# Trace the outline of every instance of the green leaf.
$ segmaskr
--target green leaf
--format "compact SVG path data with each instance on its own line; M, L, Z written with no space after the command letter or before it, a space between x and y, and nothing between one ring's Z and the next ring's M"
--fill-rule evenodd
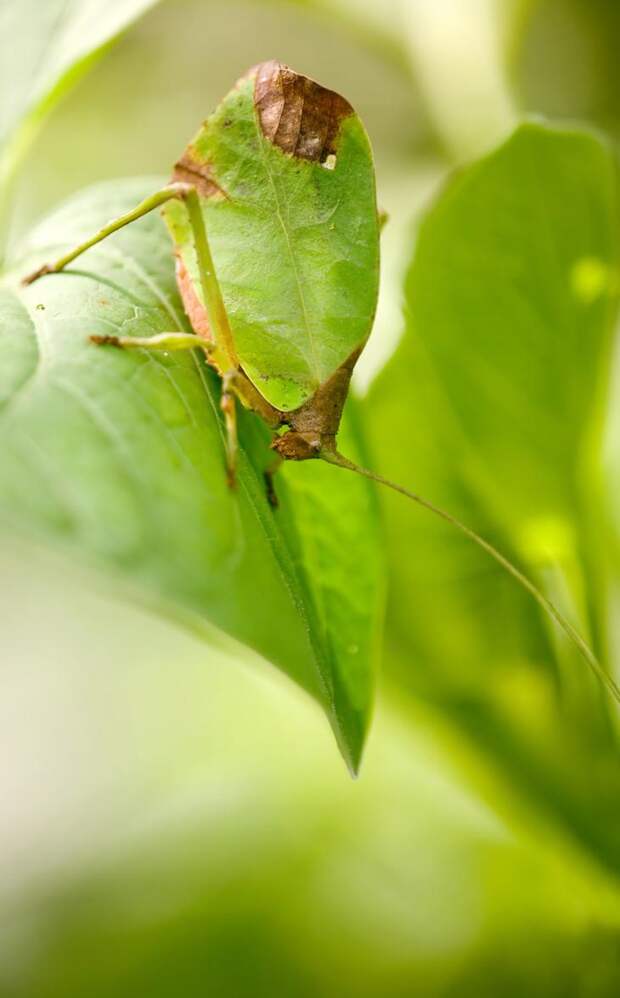
M289 412L302 404L368 339L376 307L379 275L378 222L372 154L362 122L345 100L274 62L262 64L237 84L203 126L186 151L174 176L203 185L203 207L212 251L241 366L265 398L278 409ZM185 206L176 200L164 212L199 299L203 299Z
M0 316L3 356L12 360L2 375L3 406L0 412L0 516L6 525L64 547L111 571L140 598L151 600L182 620L207 623L255 650L275 664L323 704L351 769L358 766L372 697L378 606L382 589L376 512L372 489L328 466L287 467L277 483L281 506L274 512L267 503L262 474L271 457L266 429L254 414L242 414L239 486L236 495L226 487L218 380L199 355L128 352L93 347L87 340L89 333L149 334L188 326L176 292L171 242L159 217L148 216L91 251L70 270L15 293L3 291ZM136 181L104 185L79 195L41 225L28 241L29 259L53 256L139 201L158 182ZM343 446L360 454L353 414L343 432Z
M462 462L502 521L521 534L524 545L542 521L555 520L559 535L580 506L579 471L589 445L601 391L606 387L613 322L617 303L618 241L617 167L610 148L595 135L526 123L498 150L455 177L424 222L406 288L410 328L423 346L461 436Z
M526 123L494 152L455 175L423 220L406 284L407 331L399 349L374 386L369 400L377 469L459 516L511 557L584 632L607 664L608 605L606 543L600 496L600 433L618 285L617 167L611 149L593 134ZM426 698L474 740L522 798L560 824L611 868L620 867L617 822L609 819L618 790L616 751L601 693L583 663L559 637L532 602L486 556L448 526L387 495L391 591L388 620L391 666L397 681Z
M0 61L4 81L0 89L0 189L8 182L45 116L68 89L86 72L112 39L154 4L157 0L69 0L20 0L20 3L3 3L0 12Z

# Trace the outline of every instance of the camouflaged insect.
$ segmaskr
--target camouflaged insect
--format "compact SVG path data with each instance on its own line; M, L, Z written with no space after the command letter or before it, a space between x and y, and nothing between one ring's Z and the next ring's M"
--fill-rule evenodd
M282 459L305 460L335 449L335 439L353 368L370 332L377 302L379 274L379 230L372 154L365 128L349 103L342 97L274 60L251 68L204 123L175 166L170 184L52 265L44 266L26 281L62 269L80 253L124 225L160 205L175 246L177 284L194 334L175 331L150 338L94 337L95 342L118 346L174 349L201 346L223 380L222 405L227 424L229 480L233 483L236 458L235 397L279 432L272 445Z
M272 60L249 70L205 123L174 168L171 183L63 257L26 278L25 284L58 270L116 230L161 205L174 242L178 286L194 333L173 332L148 337L91 336L93 342L124 347L184 349L200 346L222 378L222 405L227 431L227 466L230 485L234 485L237 444L235 398L257 413L278 433L272 445L279 459L304 460L315 457L378 481L441 517L474 541L520 584L557 623L616 701L620 703L620 689L570 622L524 574L485 539L451 515L415 493L353 463L336 450L336 436L353 368L371 330L378 295L379 229L372 155L363 124L345 99ZM274 468L266 472L269 498L276 503L271 478Z

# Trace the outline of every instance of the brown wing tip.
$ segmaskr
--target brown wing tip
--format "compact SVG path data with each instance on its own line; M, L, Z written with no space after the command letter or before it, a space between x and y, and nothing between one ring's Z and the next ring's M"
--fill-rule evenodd
M269 60L253 67L245 76L254 76L254 101L263 133L267 139L287 154L310 161L322 163L331 155L336 154L336 144L342 121L355 112L346 99L276 60Z

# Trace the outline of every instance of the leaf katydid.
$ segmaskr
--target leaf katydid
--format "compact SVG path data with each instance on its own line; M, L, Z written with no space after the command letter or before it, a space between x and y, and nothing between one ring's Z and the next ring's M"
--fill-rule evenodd
M527 577L482 537L431 502L349 461L337 451L336 436L353 368L371 330L378 295L380 217L377 211L372 153L362 122L345 99L273 60L250 69L205 122L174 168L171 182L53 263L45 265L24 280L28 284L44 275L61 271L87 249L154 209L160 207L173 239L179 289L193 332L174 330L149 338L107 336L91 337L97 343L120 347L170 350L200 348L222 379L221 405L226 427L228 481L234 487L236 459L236 399L274 429L275 463L266 476L269 497L276 504L271 477L281 460L320 459L375 480L403 494L457 527L502 565L556 621L618 702L620 691L575 629Z

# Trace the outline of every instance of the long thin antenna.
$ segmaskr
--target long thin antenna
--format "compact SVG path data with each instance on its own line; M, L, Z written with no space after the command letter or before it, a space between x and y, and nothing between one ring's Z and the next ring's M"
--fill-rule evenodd
M577 648L594 673L612 696L620 703L620 689L613 679L603 668L586 642L573 626L546 596L525 575L491 544L451 514L420 496L372 471L357 465L336 451L322 450L320 456L322 460L358 474L387 487L410 499L458 529L492 557L518 582L555 621Z

